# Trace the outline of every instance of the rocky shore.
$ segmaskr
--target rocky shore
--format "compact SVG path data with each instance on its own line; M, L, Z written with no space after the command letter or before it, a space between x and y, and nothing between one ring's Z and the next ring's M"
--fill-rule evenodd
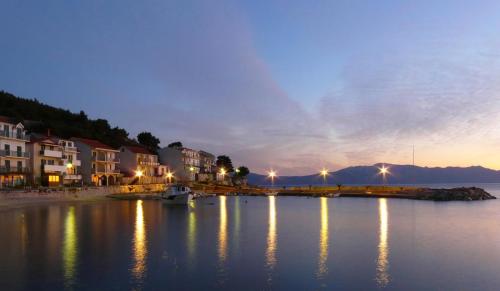
M470 201L483 200L496 199L496 197L490 194L483 189L474 187L467 188L463 187L462 188L442 189L431 189L425 188L418 191L415 199L422 200L445 201Z
M327 191L319 188L314 190L294 189L278 191L278 196L294 196L317 197L350 197L373 198L388 198L411 199L419 200L442 201L473 201L495 199L497 198L483 189L474 187L467 188L437 189L425 188L403 187L388 186L382 187L358 186L353 187L348 187L344 190L339 190Z

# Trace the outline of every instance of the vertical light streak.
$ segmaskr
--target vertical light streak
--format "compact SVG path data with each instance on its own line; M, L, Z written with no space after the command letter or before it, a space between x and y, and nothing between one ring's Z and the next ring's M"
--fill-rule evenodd
M193 262L195 256L196 246L196 214L194 210L190 210L190 211L188 215L188 235L187 240L188 244L187 249L188 247L188 252L189 262Z
M71 289L74 283L75 276L76 272L77 250L77 234L75 218L75 206L70 206L65 221L64 229L63 252L62 251L63 259L63 263L65 286L66 289Z
M381 198L379 201L379 221L380 225L379 232L378 259L377 260L377 275L376 280L380 287L385 287L389 283L390 279L388 271L389 266L389 262L388 258L389 254L388 239L388 230L389 216L387 206L387 202L385 198Z
M325 197L321 197L321 224L320 228L319 251L319 256L318 273L317 271L318 278L323 278L328 272L327 260L328 258L329 237L328 228L328 198Z
M219 261L222 265L225 261L227 256L227 217L226 198L225 196L221 196L219 197L220 205L220 209L219 232L219 240L218 251Z
M135 262L132 270L132 274L135 279L141 284L146 274L147 269L146 264L147 248L147 244L145 226L144 216L143 211L143 201L138 199L136 206L136 219L135 223L134 246L133 245L134 260Z
M277 243L276 234L276 213L275 200L275 196L269 196L269 220L268 224L269 224L267 241L266 260L266 264L269 270L273 270L275 266L277 261L276 256Z

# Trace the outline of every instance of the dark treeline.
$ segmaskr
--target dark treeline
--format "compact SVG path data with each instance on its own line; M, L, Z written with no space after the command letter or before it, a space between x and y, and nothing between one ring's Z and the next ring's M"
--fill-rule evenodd
M51 134L63 138L80 137L96 139L115 148L120 146L135 143L129 137L129 133L124 129L117 127L111 127L107 120L103 119L97 119L93 120L88 118L85 112L73 113L68 110L53 107L42 103L35 99L27 99L18 97L4 91L0 91L0 115L11 117L18 121L23 121L29 131L44 134L50 129Z

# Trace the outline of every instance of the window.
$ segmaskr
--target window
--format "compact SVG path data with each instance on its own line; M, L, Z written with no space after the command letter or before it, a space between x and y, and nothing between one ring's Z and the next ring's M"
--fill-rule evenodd
M49 182L59 182L59 176L53 175L51 175L47 178L49 178Z
M22 161L18 161L17 164L17 166L18 170L22 170L23 166Z
M48 160L48 164L50 165L54 165L54 160Z
M41 162L42 165L45 165L46 164L46 160L44 159L42 159Z
M20 157L22 156L22 147L21 146L17 146L17 156Z
M4 164L5 162L5 167L8 169L10 169L10 160L5 160Z

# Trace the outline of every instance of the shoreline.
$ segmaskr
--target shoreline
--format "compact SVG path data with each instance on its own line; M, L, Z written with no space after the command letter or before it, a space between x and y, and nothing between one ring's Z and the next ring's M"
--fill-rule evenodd
M240 188L225 186L205 186L195 185L193 188L195 192L203 192L210 196L216 195L229 196L257 196L266 197L271 191L276 196L302 197L353 198L378 198L441 201L479 201L497 199L483 189L474 187L466 188L438 189L407 187L383 186L365 186L347 187L339 189L333 189L333 187L310 187L304 188L293 187L278 190L270 188L252 187ZM14 209L53 203L88 202L96 202L112 200L153 200L159 198L158 191L130 191L114 193L103 188L102 191L88 191L83 189L77 192L57 191L47 193L43 192L30 192L29 194L20 192L0 192L0 212Z

